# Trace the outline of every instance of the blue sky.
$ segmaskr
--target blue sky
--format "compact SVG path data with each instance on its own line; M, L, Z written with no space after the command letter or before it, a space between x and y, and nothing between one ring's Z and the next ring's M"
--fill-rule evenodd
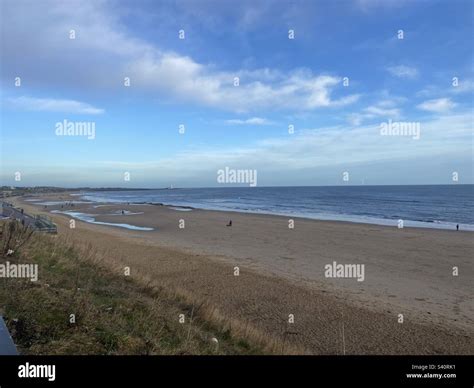
M2 153L1 184L13 185L160 187L172 185L182 187L217 186L216 171L226 168L258 170L258 185L419 184L452 183L452 172L458 173L460 183L473 183L473 5L472 1L373 1L160 1L5 1L1 2L2 39L1 44L1 147ZM55 124L62 121L95 123L95 139L82 136L56 136ZM381 136L380 125L388 122L419 123L419 139L401 135ZM350 182L343 182L342 172L349 172ZM21 182L14 181L16 171L21 173ZM180 124L185 126L184 135L177 132ZM123 180L125 171L130 173L130 182ZM288 30L294 30L294 39L288 39ZM21 86L15 86L15 77L21 77ZM124 86L124 77L130 78L130 86ZM294 125L295 133L289 133L288 125ZM184 30L184 39L179 39L179 30ZM70 39L70 30L75 31L75 39Z

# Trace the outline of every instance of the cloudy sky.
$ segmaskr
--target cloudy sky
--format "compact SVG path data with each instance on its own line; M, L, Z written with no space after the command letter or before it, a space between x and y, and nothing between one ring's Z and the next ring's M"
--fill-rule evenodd
M175 187L217 186L216 171L225 168L258 170L258 186L291 185L344 185L343 172L349 172L350 184L451 184L454 171L459 175L459 183L473 183L473 2L468 0L440 1L367 0L341 1L203 1L48 1L2 0L1 5L1 184L15 185ZM96 136L57 136L56 127L65 120L72 123L94 123ZM381 134L382 123L412 124L420 134ZM130 172L131 182L124 181L124 172ZM21 172L21 182L15 181L15 172Z

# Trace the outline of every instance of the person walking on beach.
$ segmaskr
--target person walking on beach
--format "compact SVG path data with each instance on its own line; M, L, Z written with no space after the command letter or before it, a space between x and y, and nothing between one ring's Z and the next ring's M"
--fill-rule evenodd
M231 219L227 225L225 226L230 227L232 226L232 221Z
M459 231L459 224L456 225L456 230Z

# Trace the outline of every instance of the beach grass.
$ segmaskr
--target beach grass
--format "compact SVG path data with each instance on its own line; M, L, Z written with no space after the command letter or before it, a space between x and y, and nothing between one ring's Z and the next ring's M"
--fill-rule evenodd
M40 278L36 282L26 279L5 278L0 280L0 313L3 317L21 354L57 355L62 354L169 354L173 355L192 354L262 354L262 348L232 334L226 326L206 319L206 314L199 313L202 306L190 303L177 293L171 294L159 288L142 284L123 275L112 272L101 263L101 259L92 246L78 247L61 237L35 233L18 249L8 255L2 253L1 262L38 264ZM7 229L15 231L16 236L25 235L21 226L3 221L2 226L2 247L8 237ZM184 314L184 323L180 323L181 314Z

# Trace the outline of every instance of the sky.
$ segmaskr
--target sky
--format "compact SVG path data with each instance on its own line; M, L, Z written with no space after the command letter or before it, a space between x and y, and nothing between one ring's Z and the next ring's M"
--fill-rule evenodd
M218 170L226 169L258 171L258 186L373 185L473 183L474 3L468 0L422 1L396 0L242 1L91 1L1 0L1 157L0 184L19 186L51 185L66 187L219 187ZM63 135L59 128L66 122L73 126L89 124L90 134Z

